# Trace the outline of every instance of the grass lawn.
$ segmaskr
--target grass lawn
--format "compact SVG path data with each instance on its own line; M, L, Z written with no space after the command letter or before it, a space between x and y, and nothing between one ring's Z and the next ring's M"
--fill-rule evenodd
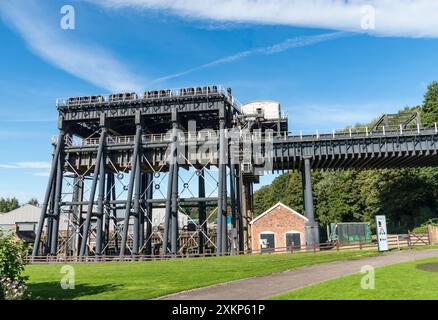
M75 290L63 290L60 285L60 280L65 275L60 273L62 265L27 265L25 273L29 277L28 286L33 298L52 299L148 299L186 290L229 281L278 272L315 264L373 256L379 254L373 250L356 251L282 254L190 259L179 259L167 261L135 262L95 264L73 264L75 271Z
M331 280L304 288L273 298L277 300L415 300L438 299L438 258L436 258L377 268L375 271L375 290L363 290L360 285L363 274L358 274Z

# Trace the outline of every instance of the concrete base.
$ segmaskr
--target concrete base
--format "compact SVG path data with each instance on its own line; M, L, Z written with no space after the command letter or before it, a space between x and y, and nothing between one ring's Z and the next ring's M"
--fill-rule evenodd
M305 227L305 231L306 245L308 246L312 246L315 244L319 244L320 242L319 231L319 227L317 223L316 222L310 223L311 222L307 223Z

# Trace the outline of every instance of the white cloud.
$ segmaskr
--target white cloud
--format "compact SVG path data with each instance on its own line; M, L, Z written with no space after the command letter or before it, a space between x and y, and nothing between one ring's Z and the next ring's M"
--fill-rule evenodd
M83 44L78 41L72 41L59 26L48 23L47 14L41 4L32 0L20 1L0 1L0 17L4 19L7 23L21 35L30 49L36 54L48 62L63 70L75 76L107 90L114 91L139 89L143 87L144 83L113 55L105 50L93 44ZM76 31L67 31L71 33Z
M249 50L245 51L219 59L213 61L185 71L162 77L153 82L161 82L176 78L201 70L212 67L237 61L255 55L267 55L279 53L290 49L308 46L322 42L328 41L351 35L350 33L342 32L335 32L312 36L302 36L288 39L280 43L271 46Z
M47 162L17 162L13 163L5 164L0 164L0 169L47 169L51 167L51 164Z
M433 0L301 0L87 0L108 8L133 8L141 10L159 10L176 15L188 18L244 23L273 24L321 28L348 31L362 32L362 24L365 14L363 10L364 6L371 5L376 11L376 29L367 31L372 34L387 36L432 37L438 37L438 1Z
M50 173L48 172L36 172L38 173L34 173L33 176L42 177L49 177Z
M283 108L283 111L287 113L291 118L293 114L293 121L291 121L291 129L294 134L301 130L305 133L314 133L317 129L327 133L334 129L340 129L350 126L354 126L359 123L364 124L369 123L385 111L390 112L394 110L394 106L400 105L400 103L392 102L371 102L359 105L353 104L314 104L296 105L289 107Z

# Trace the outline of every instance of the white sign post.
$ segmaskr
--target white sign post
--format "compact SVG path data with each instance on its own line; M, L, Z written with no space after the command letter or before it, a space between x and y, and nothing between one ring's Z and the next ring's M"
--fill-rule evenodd
M376 216L377 233L378 249L380 251L387 251L389 250L388 243L387 231L386 220L386 216Z

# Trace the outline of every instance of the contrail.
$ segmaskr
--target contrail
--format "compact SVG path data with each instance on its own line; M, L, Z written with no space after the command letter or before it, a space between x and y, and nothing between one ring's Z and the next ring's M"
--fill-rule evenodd
M354 35L353 33L345 32L334 32L313 36L301 36L288 39L280 43L270 46L245 51L219 59L213 61L184 71L156 79L152 83L162 82L173 79L190 74L194 72L224 64L234 62L250 56L259 55L269 55L283 52L290 49L304 47L319 43Z

